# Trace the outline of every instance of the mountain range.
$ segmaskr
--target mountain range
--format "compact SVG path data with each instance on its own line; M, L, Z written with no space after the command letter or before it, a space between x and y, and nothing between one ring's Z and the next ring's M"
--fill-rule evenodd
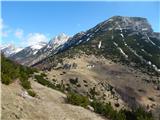
M47 43L37 43L37 45L30 46L23 49L16 48L11 45L0 49L4 54L11 59L20 63L27 66L33 66L33 65L41 62L45 59L50 59L50 57L63 51L70 49L74 52L78 48L87 54L91 52L98 55L102 55L106 57L110 57L110 58L115 60L124 62L128 64L132 64L134 66L138 66L143 65L145 68L159 72L160 70L160 36L159 38L160 33L155 33L152 28L150 24L148 23L147 19L138 17L129 17L115 16L107 20L98 24L94 27L84 32L78 33L72 37L67 36L63 33L57 36L51 40ZM87 49L92 49L91 51L87 52ZM79 47L83 47L82 49Z
M46 59L50 59L51 57L56 55L64 51L63 55L71 50L73 54L78 47L80 49L75 52L81 51L85 52L87 54L92 54L101 55L110 59L123 62L123 63L138 67L138 66L142 66L146 69L147 68L151 72L153 71L160 72L160 33L154 32L151 26L148 22L146 18L136 17L132 17L114 16L109 19L98 24L94 27L84 32L80 32L72 37L67 36L63 33L50 40L48 43L38 43L35 45L24 48L25 49L16 48L11 45L0 49L4 54L11 59L18 62L23 65L30 66L34 66L41 62L45 62Z
M138 17L114 16L85 31L82 31L72 36L68 36L63 33L53 38L47 43L42 42L35 45L29 46L21 50L11 47L0 48L6 57L23 65L41 70L42 74L38 82L44 86L53 87L51 84L57 85L61 88L63 87L64 92L69 91L77 93L88 97L92 100L99 100L105 103L110 103L114 109L119 110L124 108L128 110L130 107L133 111L137 107L142 106L147 111L151 111L158 120L158 116L160 109L160 96L159 92L160 88L160 33L154 32L151 26L146 18ZM35 80L34 76L31 81ZM131 118L137 120L137 119Z

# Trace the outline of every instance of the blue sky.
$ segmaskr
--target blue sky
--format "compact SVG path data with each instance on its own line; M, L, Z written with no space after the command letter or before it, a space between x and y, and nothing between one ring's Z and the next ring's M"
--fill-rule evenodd
M33 44L40 41L38 40L42 39L41 41L47 41L53 37L63 32L71 36L80 31L84 31L109 18L116 15L127 16L136 16L143 17L147 18L150 23L155 31L160 31L160 2L135 2L137 1L129 2L73 2L35 2L31 1L29 2L2 2L1 7L2 7L1 11L2 23L1 22L2 28L2 44L7 44L12 43L18 46L25 46Z

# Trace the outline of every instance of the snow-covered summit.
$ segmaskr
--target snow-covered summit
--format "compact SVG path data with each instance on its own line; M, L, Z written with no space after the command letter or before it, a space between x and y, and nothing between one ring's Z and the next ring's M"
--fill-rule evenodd
M54 47L55 48L59 46L60 45L64 44L69 38L69 36L63 33L61 33L61 34L55 37L51 40L50 40L48 44L48 48L51 47L51 48Z
M17 48L12 44L8 44L10 45L1 45L0 48L1 52L7 57L8 57L15 54L23 49L24 48Z
M30 47L35 50L38 50L45 46L47 43L45 42L40 42L36 44L31 46Z

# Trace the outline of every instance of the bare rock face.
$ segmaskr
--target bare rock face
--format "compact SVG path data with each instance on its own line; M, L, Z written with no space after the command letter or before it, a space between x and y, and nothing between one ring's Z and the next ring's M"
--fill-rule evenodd
M113 17L112 17L106 21L102 23L106 29L108 25L109 24L110 24L109 26L113 28L114 29L121 29L119 30L125 29L134 31L145 32L149 33L153 32L151 25L149 24L146 18L136 17L127 17L119 16L115 16Z

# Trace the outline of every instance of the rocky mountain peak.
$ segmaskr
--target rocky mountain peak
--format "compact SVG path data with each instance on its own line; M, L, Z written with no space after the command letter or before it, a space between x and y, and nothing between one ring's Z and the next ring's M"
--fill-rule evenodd
M44 42L39 42L34 45L30 46L30 48L39 50L40 49L46 45L48 43Z
M60 45L66 42L69 38L69 36L63 33L60 34L52 39L52 40L49 41L48 45L53 46L55 46L55 44L58 45Z
M12 44L8 44L10 45L2 46L0 48L1 52L7 57L8 57L15 54L23 49L21 48L17 48Z
M151 26L146 18L138 17L132 17L118 16L114 16L109 19L105 21L100 24L105 31L108 30L117 29L115 30L120 29L118 30L126 29L134 31L149 33L152 33L153 31L152 27Z

